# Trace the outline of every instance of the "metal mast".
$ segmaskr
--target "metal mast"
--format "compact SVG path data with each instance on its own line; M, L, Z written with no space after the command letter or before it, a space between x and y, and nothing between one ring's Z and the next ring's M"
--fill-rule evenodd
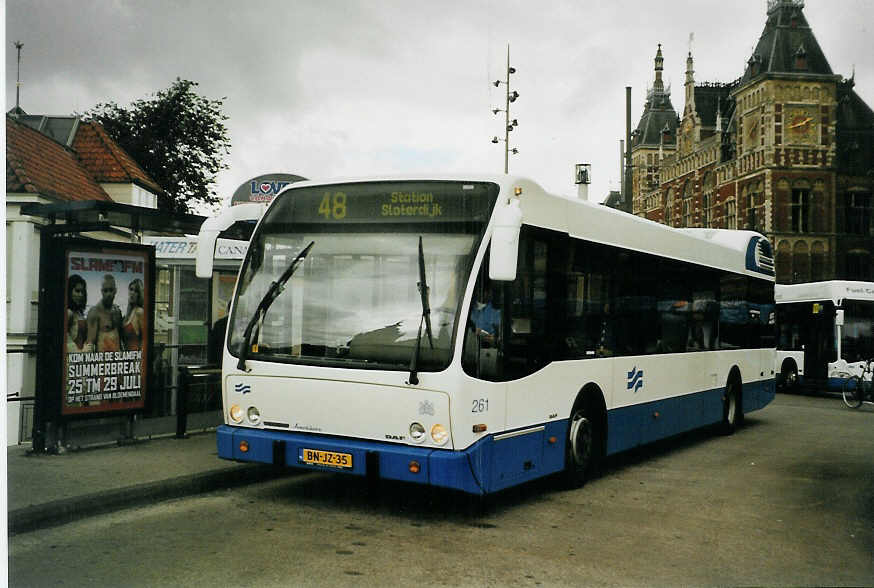
M510 48L508 43L507 51L506 79L493 81L493 85L498 88L501 84L505 84L506 89L505 98L505 109L496 108L491 111L496 115L500 112L505 112L505 136L503 140L505 144L505 158L504 173L508 174L509 153L518 154L518 149L509 147L509 134L518 124L517 119L510 119L510 103L514 102L519 97L519 93L515 91L510 92L510 75L516 72L515 68L511 67L510 62ZM502 141L495 135L491 142L496 144Z
M20 81L20 64L21 50L24 44L19 41L13 42L17 50L17 66L16 89L16 104L15 111L17 114L20 109L19 103L21 82Z

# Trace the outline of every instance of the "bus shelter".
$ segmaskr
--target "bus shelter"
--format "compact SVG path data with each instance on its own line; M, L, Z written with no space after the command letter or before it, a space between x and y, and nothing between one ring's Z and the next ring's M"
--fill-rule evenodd
M20 404L20 439L33 441L34 452L178 432L176 414L179 410L180 370L189 365L202 365L210 363L209 343L215 321L225 314L252 226L239 224L225 232L216 249L217 262L211 280L194 278L195 236L204 220L203 216L162 211L106 201L85 201L25 205L20 212L38 219L39 247L39 331L32 367L36 374L34 392L16 399ZM115 354L89 355L83 352L97 350L84 344L81 354L71 354L61 332L72 321L58 317L68 311L72 273L91 275L89 307L100 301L101 279L112 273L118 278L118 305L128 300L127 286L124 271L140 271L137 277L144 292L147 335L140 340L141 350L135 355L126 344ZM121 388L108 402L106 393L100 402L89 401L88 390L72 390L70 374L83 370L89 378L97 368L110 371ZM220 417L220 397L213 391L198 398L192 411L203 412L203 418L189 420L193 428L213 426ZM124 403L124 384L135 382L134 373L143 380L135 403ZM57 288L62 273L66 286ZM129 369L138 361L137 370Z

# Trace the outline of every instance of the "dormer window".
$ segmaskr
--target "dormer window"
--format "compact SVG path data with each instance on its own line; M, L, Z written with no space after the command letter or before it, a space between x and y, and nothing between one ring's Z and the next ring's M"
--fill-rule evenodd
M808 70L807 56L806 49L801 44L794 54L794 69L799 70Z
M755 54L749 59L748 64L749 68L751 77L756 76L761 72L762 58L757 54Z

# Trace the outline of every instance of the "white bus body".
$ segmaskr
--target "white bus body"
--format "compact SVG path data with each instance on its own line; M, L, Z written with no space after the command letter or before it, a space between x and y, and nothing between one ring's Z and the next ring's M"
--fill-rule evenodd
M743 414L766 406L774 396L773 261L769 242L758 233L701 229L678 230L581 200L546 193L532 180L505 175L476 178L423 178L294 183L276 197L256 228L238 280L222 361L225 424L218 429L219 457L422 483L481 495L563 470L578 483L595 459L695 428L723 422L730 431ZM270 283L303 251L307 254L267 312L255 310ZM418 282L425 273L431 305L429 332ZM214 221L205 239L214 239L223 223ZM492 324L481 328L483 313L491 312Z
M815 384L825 385L831 390L839 390L851 375L862 375L864 361L874 357L874 282L832 280L828 281L775 286L775 301L777 305L778 338L775 364L780 384L789 388L805 380Z

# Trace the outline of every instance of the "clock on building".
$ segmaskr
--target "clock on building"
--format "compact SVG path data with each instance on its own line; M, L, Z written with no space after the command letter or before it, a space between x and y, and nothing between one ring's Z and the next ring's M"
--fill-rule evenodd
M806 105L788 105L785 110L786 115L785 119L785 123L787 142L798 144L813 144L818 142L819 136L819 126L817 122L817 110L816 106Z

